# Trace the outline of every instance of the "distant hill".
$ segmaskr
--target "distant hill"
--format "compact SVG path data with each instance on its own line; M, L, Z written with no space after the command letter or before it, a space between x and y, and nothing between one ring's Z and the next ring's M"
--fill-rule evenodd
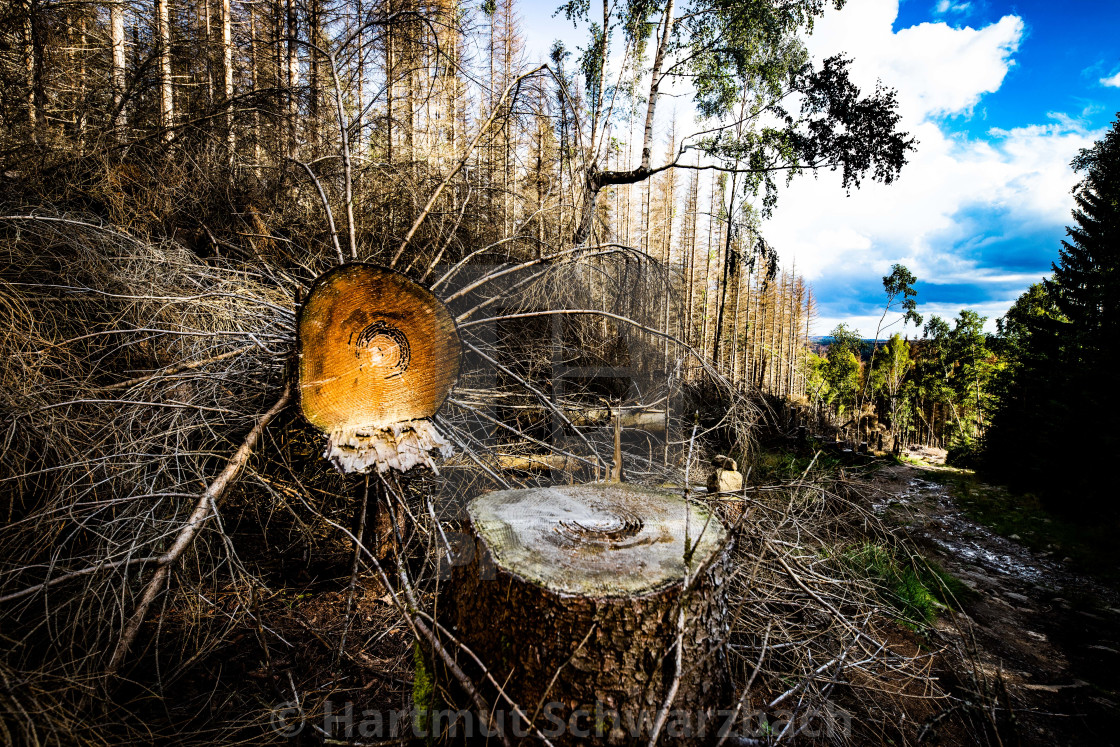
M808 336L808 346L810 350L819 355L825 354L834 340L833 336L826 335ZM870 359L874 350L875 344L875 338L862 338L860 341L860 356L862 360L866 361ZM884 344L890 337L879 337L880 345Z
M833 337L826 335L822 336L819 335L815 336L809 336L808 340L812 344L818 344L826 347L832 343ZM875 341L873 338L862 338L860 343L873 345ZM880 337L878 341L883 342L888 338Z

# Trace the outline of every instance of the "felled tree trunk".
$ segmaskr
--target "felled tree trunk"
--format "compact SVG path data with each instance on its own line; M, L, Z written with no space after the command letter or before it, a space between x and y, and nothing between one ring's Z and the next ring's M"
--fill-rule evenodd
M298 315L300 407L308 421L328 436L325 456L342 472L405 471L420 463L435 468L431 453L437 451L448 457L452 448L429 419L435 414L458 377L460 345L454 321L446 307L429 291L390 269L352 262L335 268L317 279Z
M450 623L508 693L529 714L537 713L536 726L555 744L616 744L648 738L675 680L680 680L662 735L693 743L700 728L713 734L727 676L723 644L728 629L725 585L729 547L727 530L704 508L690 505L674 494L618 483L494 492L474 499L468 509L475 545L468 562L454 568L450 598L443 604ZM519 726L506 706L505 730ZM680 671L675 650L679 635L683 645ZM684 604L684 625L680 627L679 604Z

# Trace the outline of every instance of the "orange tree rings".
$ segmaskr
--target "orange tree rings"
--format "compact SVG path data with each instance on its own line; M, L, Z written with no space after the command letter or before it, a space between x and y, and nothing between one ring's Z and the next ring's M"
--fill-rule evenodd
M445 305L429 291L395 271L369 264L351 263L334 268L317 279L298 314L299 364L299 389L302 412L310 423L326 433L342 429L383 428L396 423L432 417L443 403L459 375L460 342L454 320Z

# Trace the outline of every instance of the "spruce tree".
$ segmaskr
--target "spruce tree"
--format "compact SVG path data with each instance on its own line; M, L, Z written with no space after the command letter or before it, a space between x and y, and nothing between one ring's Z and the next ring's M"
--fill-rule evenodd
M1120 114L1107 135L1091 148L1083 149L1071 165L1084 176L1075 189L1074 226L1069 226L1051 277L1022 296L1000 325L1011 360L987 453L990 465L1046 492L1054 505L1081 512L1086 520L1100 511L1120 515L1120 507L1113 499L1111 464L1120 449L1118 431L1108 414L1114 409L1118 356L1116 345L1120 334Z
M1095 365L1115 347L1115 335L1120 329L1120 178L1120 114L1104 138L1089 149L1083 149L1071 165L1087 174L1074 191L1077 208L1073 213L1077 226L1067 228L1068 242L1063 240L1058 263L1053 265L1053 278L1045 282L1058 310L1070 324L1070 340L1078 344L1069 350L1079 356L1067 362Z

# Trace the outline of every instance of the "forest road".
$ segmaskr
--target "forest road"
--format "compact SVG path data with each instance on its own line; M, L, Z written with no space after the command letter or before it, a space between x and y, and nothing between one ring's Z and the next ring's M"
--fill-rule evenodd
M907 534L922 552L972 589L961 602L962 613L941 615L931 642L946 646L946 657L958 657L965 670L977 673L971 683L984 682L995 693L1004 727L1000 729L1003 744L1102 746L1120 743L1120 588L1075 572L1059 553L1037 552L970 519L958 504L956 491L998 489L978 482L968 486L939 481L944 472L936 466L892 465L883 468L872 478L872 509Z

